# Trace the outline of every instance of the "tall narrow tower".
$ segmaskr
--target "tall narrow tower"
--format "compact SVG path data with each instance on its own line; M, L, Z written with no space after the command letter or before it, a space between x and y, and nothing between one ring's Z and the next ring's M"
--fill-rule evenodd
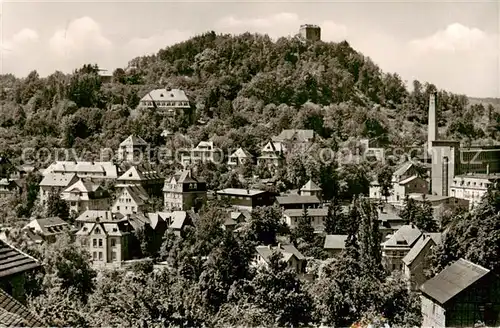
M436 97L435 93L431 93L429 100L428 121L428 144L427 146L428 152L431 152L432 146L432 142L436 140L437 140L438 136L437 124L436 119Z

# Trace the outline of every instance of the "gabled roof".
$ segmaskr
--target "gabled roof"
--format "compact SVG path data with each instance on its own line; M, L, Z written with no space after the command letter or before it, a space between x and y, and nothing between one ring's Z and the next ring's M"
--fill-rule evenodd
M76 189L77 190L83 193L88 193L96 191L100 186L100 184L89 181L84 181L80 179L65 189L63 192L67 193L72 191Z
M420 287L421 292L436 301L442 305L450 300L476 282L488 274L490 270L478 265L463 259L459 259L459 260L448 266L437 275L426 282Z
M291 257L291 256L295 256L298 260L304 260L305 258L294 246L290 244L286 245L282 245L278 244L278 246L257 246L256 249L257 253L264 258L265 261L267 262L271 254L275 251L279 251L283 256L284 261L288 261Z
M83 222L96 222L96 218L97 219L101 222L112 222L118 220L124 220L125 218L123 214L119 213L114 213L110 211L104 210L87 210L81 214L76 220L76 221Z
M38 225L41 231L37 231L44 236L48 236L60 234L70 230L70 226L67 222L63 220L58 217L51 217L47 218L35 218L23 228L26 229L34 228Z
M34 269L40 267L39 262L34 258L11 246L5 242L0 240L0 278L9 276L29 270Z
M206 182L204 180L197 177L194 177L191 171L192 170L182 170L170 177L165 180L165 184L170 184L175 179L175 183L179 184L192 183L202 183ZM168 191L169 189L165 186L164 185L163 191Z
M348 236L346 235L325 235L324 249L345 249L345 243Z
M67 187L70 183L76 179L76 174L74 173L47 173L42 180L39 185L41 186L52 187Z
M419 177L415 175L416 176L412 176L400 181L399 182L400 185L404 185L417 179L421 179Z
M0 327L41 327L45 326L42 320L29 311L26 307L9 295L4 291L0 289Z
M310 179L300 190L301 191L322 191L322 189Z
M253 158L253 156L247 151L240 147L235 152L230 155L231 158Z
M131 197L134 202L139 206L144 204L149 198L148 194L142 186L127 186L123 188L122 193L126 191Z
M396 176L399 177L405 174L413 165L413 163L409 161L406 162L402 164L394 171L393 176L396 177Z
M288 195L286 196L280 196L276 197L277 202L281 205L292 204L319 204L320 202L317 196L310 196L292 195Z
M157 171L150 167L142 166L132 166L116 180L118 181L140 181L157 180L161 178Z
M214 143L211 141L202 141L193 149L200 150L206 150L204 149L209 148L209 150L214 150Z
M189 101L186 95L183 90L178 89L174 89L168 90L164 88L160 88L162 89L156 89L151 91L144 96L141 100L142 101L182 101L187 102Z
M265 144L261 151L262 152L264 153L269 152L277 152L281 153L284 152L284 146L281 142L277 141L277 142L270 141L266 144Z
M94 174L101 173L105 173L104 177L109 178L117 178L117 166L111 162L100 162L78 161L57 161L50 165L43 173L44 176L50 173L75 173L79 174L84 173L89 173Z
M273 140L280 141L287 141L295 139L298 142L306 142L310 140L311 139L313 139L315 134L313 130L288 129L285 129L277 136L273 138Z
M412 247L418 239L423 234L416 226L410 225L404 225L394 233L387 241L383 243L384 247Z
M411 265L413 262L418 256L429 244L434 244L430 246L436 245L436 244L432 238L423 234L422 236L415 244L405 256L402 260L405 265Z
M186 224L190 224L190 219L188 213L185 211L174 211L171 213L172 223L169 227L170 229L179 230L183 228Z
M128 136L123 142L120 143L120 146L147 146L148 144L147 142L143 140L140 136L132 135Z

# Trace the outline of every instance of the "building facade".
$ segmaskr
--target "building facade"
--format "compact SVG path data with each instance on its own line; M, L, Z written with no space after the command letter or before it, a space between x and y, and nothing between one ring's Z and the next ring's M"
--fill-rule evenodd
M275 195L267 191L252 189L225 188L216 192L217 199L222 200L226 200L230 205L239 210L246 211L251 211L257 207L270 206L274 203L275 199Z
M171 177L166 179L163 190L164 198L164 208L169 211L180 210L189 210L193 208L200 208L207 198L207 191L206 182L194 176L191 170L184 170L179 172Z
M456 198L468 200L470 209L476 206L481 202L482 198L488 191L488 187L496 182L500 181L500 175L495 174L495 175L489 174L491 175L470 174L472 175L459 175L454 177L451 187L451 196Z
M166 116L174 117L178 115L191 108L189 100L184 91L179 89L163 88L161 89L156 89L149 92L141 99L139 104L139 108L146 109L154 109Z
M143 161L148 160L149 144L140 137L135 135L130 135L119 145L118 152L117 156L119 161L131 162L136 163Z

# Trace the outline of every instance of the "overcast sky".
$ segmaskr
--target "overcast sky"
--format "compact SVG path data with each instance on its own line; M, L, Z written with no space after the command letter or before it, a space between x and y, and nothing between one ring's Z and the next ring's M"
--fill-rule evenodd
M480 97L500 97L500 1L472 2L388 1L384 2L366 1L343 2L337 1L189 1L110 1L103 3L84 1L45 2L39 1L2 1L1 6L2 72L23 76L35 69L43 76L58 70L69 72L85 63L95 63L110 70L126 66L128 61L136 56L153 53L164 47L209 30L227 33L257 32L276 37L296 34L301 23L311 23L321 25L323 41L336 41L347 40L355 49L372 58L384 71L397 72L407 81L417 79L430 82L450 91Z

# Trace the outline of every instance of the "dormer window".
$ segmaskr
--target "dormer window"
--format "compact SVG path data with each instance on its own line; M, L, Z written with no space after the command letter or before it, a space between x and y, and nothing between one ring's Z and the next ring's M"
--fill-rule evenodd
M161 96L159 97L164 97L163 93L159 95Z

